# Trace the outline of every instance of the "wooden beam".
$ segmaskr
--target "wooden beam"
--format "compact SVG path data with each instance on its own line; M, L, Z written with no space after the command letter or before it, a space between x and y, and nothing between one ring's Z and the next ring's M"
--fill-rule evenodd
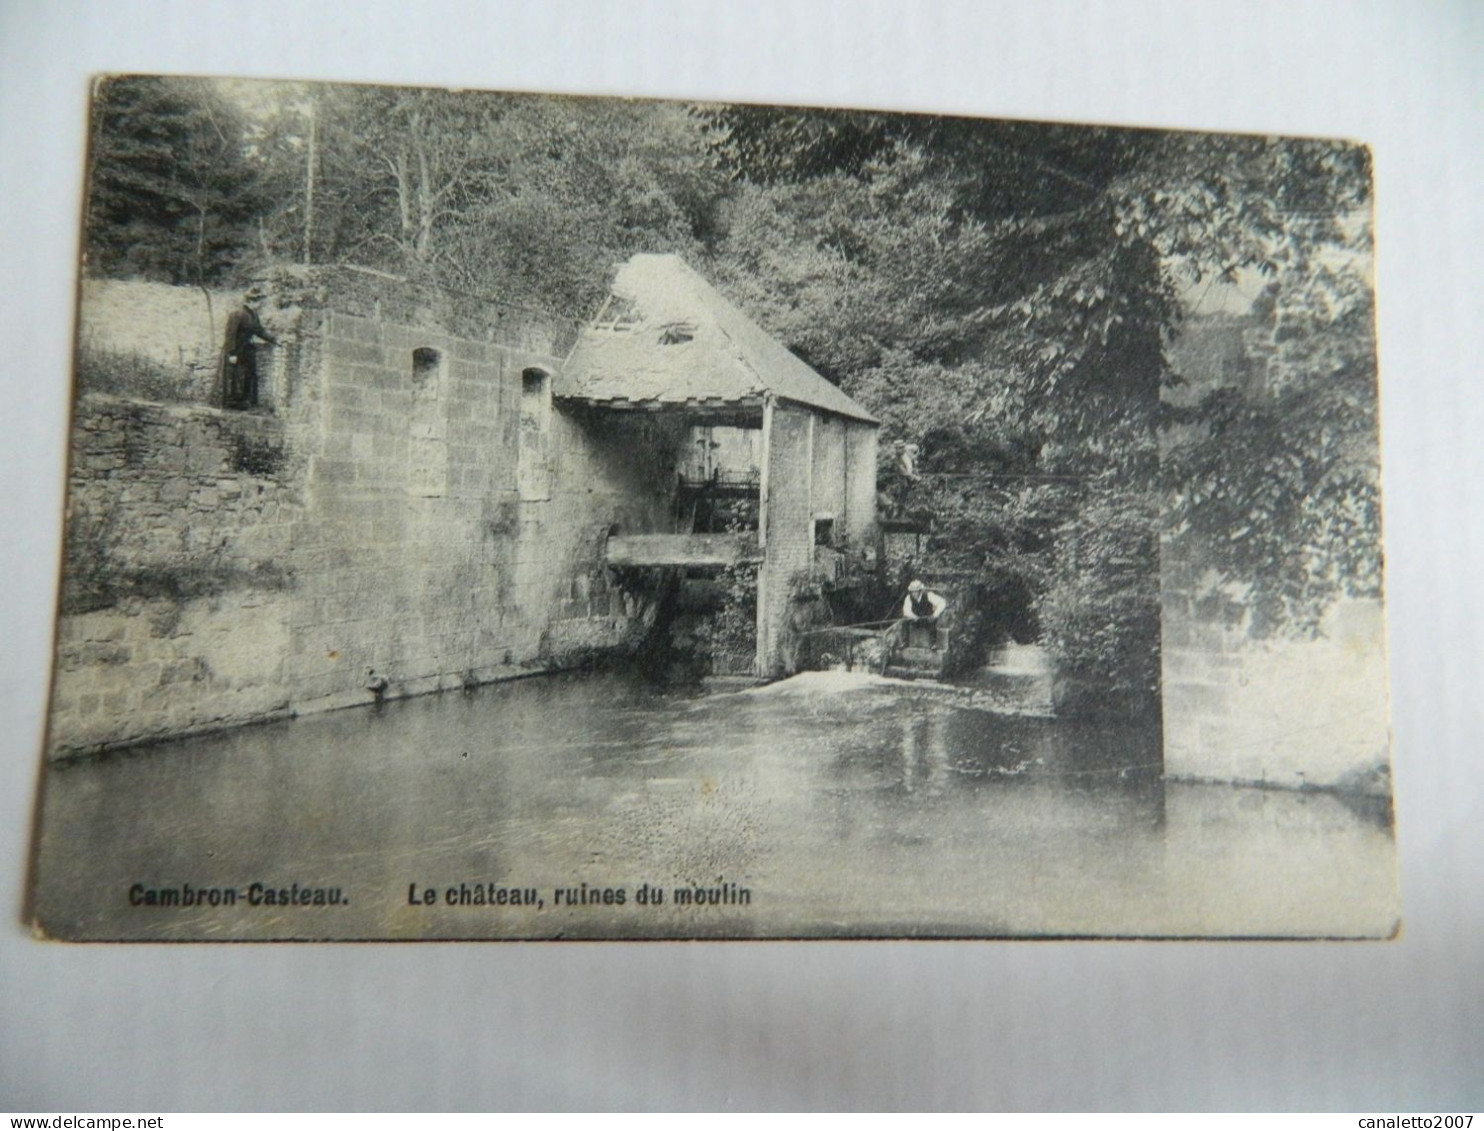
M754 425L763 412L763 402L760 398L747 397L730 400L715 398L690 398L686 400L670 400L655 398L632 400L626 397L596 398L565 394L555 397L558 401L590 410L629 413L666 413L698 419L743 421L739 426Z

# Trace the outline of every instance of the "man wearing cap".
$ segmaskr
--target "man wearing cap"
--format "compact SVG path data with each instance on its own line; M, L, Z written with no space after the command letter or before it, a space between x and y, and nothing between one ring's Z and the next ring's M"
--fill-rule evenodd
M909 641L914 642L919 635L926 635L929 647L938 648L936 623L947 607L947 601L941 595L928 589L922 581L914 579L909 585L903 607L903 615L908 627Z
M276 346L277 340L267 332L259 318L257 308L266 295L262 288L254 286L245 293L242 306L228 315L221 365L222 407L229 409L244 409L254 407L258 404L258 379L255 338Z

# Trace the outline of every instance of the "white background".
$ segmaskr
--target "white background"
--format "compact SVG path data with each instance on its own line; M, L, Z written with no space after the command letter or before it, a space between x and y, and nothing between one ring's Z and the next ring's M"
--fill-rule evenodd
M1484 6L1465 2L827 3L534 3L53 2L0 0L0 720L0 1110L599 1107L1310 1108L1443 1111L1484 1105L1484 885L1481 881L1479 576L1484 464L1484 290L1480 290ZM869 944L72 946L31 941L19 919L49 667L62 494L69 354L88 74L131 70L404 82L534 90L780 101L1357 138L1375 146L1393 709L1406 934L1387 944Z

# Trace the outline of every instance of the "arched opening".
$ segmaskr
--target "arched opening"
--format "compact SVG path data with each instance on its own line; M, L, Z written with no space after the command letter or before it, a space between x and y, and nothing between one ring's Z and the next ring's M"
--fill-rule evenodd
M521 400L521 417L522 429L532 428L545 430L549 408L549 376L545 371L538 368L527 368L522 373Z
M419 347L412 350L412 377L415 385L424 386L433 381L438 375L441 365L441 355L438 350L430 347Z
M520 418L518 442L518 488L521 498L530 501L542 500L549 497L549 433L551 406L550 376L545 370L533 367L523 370L521 375Z
M444 363L441 351L431 347L417 347L411 351L411 403L408 421L410 444L408 490L415 497L439 497L446 494L448 473L447 430L442 385Z

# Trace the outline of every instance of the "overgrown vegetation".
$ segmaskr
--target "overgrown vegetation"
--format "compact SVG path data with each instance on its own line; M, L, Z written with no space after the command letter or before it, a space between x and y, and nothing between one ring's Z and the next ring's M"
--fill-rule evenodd
M140 277L180 285L235 281L253 244L253 228L266 203L258 188L264 167L254 150L243 110L212 80L143 76L100 80L95 89L87 215L86 263L93 272L112 277Z
M1088 500L1057 532L1058 556L1037 603L1038 617L1061 670L1078 689L1086 689L1086 708L1131 713L1149 710L1157 700L1160 680L1160 590L1156 500L1150 493L1130 498L1122 493L1103 492Z
M696 626L696 648L710 673L717 674L745 674L750 671L757 644L756 627L757 566L746 564L720 570L716 585L719 597L716 609Z
M285 454L281 439L256 438L240 433L234 437L233 466L236 471L256 476L269 477L277 475L282 468Z
M1195 408L1171 412L1172 420L1196 423L1196 434L1167 453L1162 469L1171 505L1167 528L1186 544L1186 550L1243 595L1255 632L1312 631L1337 596L1377 597L1382 587L1375 347L1371 290L1359 272L1321 265L1285 285L1271 285L1253 306L1260 336L1268 347L1266 395L1248 398L1227 387L1210 391Z
M102 393L167 404L200 402L201 397L200 383L194 373L183 368L169 368L149 357L135 352L104 348L91 343L83 343L78 348L75 359L75 377L78 394Z
M61 601L62 613L72 615L114 607L125 601L166 598L178 605L190 599L215 596L237 590L281 591L292 586L293 574L276 562L266 560L249 563L229 562L212 553L181 555L139 562L123 549L128 532L120 529L118 512L111 510L101 512L80 511L70 515L66 530L65 564Z

